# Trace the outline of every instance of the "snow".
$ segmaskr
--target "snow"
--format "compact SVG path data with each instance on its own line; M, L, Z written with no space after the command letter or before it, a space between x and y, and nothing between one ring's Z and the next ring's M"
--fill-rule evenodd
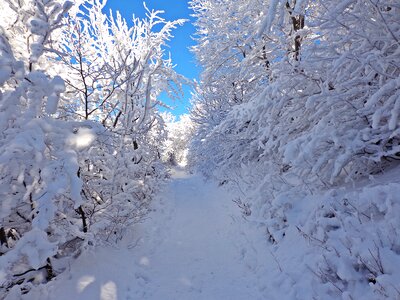
M100 248L84 254L75 261L66 272L59 276L47 286L38 287L22 299L33 300L56 299L60 300L99 299L105 300L122 299L263 299L255 283L255 274L243 260L243 248L246 242L246 236L240 233L240 212L231 200L232 195L213 184L204 182L202 177L185 173L184 171L176 169L166 193L155 205L154 210L143 224L138 225L118 247Z
M53 94L49 96L48 97L46 105L46 111L48 114L52 114L56 113L59 100L59 97L55 94Z
M75 132L68 137L67 142L68 145L74 147L79 150L81 150L88 147L94 142L96 138L96 134L93 129L82 127Z
M272 24L274 20L276 14L277 6L279 2L279 0L272 0L270 4L269 5L268 9L265 13L264 11L264 19L261 25L258 33L258 37L259 37L265 32L269 32L271 29Z
M352 0L245 1L191 0L198 35L193 50L203 70L199 84L195 84L193 109L190 115L169 124L157 111L158 97L163 90L178 92L186 80L174 72L171 59L165 57L164 44L172 38L172 31L184 20L168 21L159 16L160 11L148 11L146 20L133 18L133 28L118 14L103 15L104 1L64 1L7 1L0 20L0 196L0 299L288 299L400 299L400 181L398 160L400 156L400 89L398 8L389 1L388 5ZM167 187L168 167L187 164L215 182L206 182L202 176L176 168ZM305 12L305 19L296 15Z
M11 252L11 255L5 255L1 257L0 262L0 266L5 265L8 261L14 263L18 258L18 253L26 258L27 262L29 266L37 269L46 261L47 257L54 255L56 253L56 249L55 244L50 243L47 239L46 233L38 229L33 229L20 239L20 240L16 245L14 253ZM0 281L1 285L4 282Z
M12 71L12 69L11 67L6 65L6 66L0 64L1 68L0 73L0 85L4 84L9 78L10 75Z
M206 182L202 176L189 173L179 167L171 171L172 179L153 204L152 211L143 222L134 226L120 243L114 246L89 248L50 283L33 288L29 294L22 296L12 289L6 299L52 300L87 299L115 300L120 299L282 299L381 299L383 295L394 300L398 295L400 274L399 241L399 220L400 204L397 196L400 190L399 171L398 167L378 176L311 195L296 193L290 190L280 196L273 205L287 208L284 212L286 219L284 227L280 227L277 218L253 219L252 214L257 215L254 209L249 216L243 217L233 201L235 194L212 182ZM267 241L270 234L274 235L277 242ZM40 252L29 258L32 264Z

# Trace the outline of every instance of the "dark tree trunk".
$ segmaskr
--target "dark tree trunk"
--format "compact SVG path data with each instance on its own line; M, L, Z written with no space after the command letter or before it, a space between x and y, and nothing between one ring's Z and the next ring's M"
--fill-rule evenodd
M5 244L8 249L8 243L6 233L4 227L1 227L0 230L0 245L1 245Z
M78 211L81 217L82 221L83 228L83 232L86 233L88 230L86 218L86 215L81 205L78 209Z
M296 4L296 0L293 1L293 6L291 6L287 0L286 5L286 7L291 17L292 24L292 28L295 33L300 30L304 28L305 22L305 16L300 14L301 15L294 15L294 9ZM301 43L302 39L300 35L296 33L294 40L294 57L296 61L300 61L300 55Z

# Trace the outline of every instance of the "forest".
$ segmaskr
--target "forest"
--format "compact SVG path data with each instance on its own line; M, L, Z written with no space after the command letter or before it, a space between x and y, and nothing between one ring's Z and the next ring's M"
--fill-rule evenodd
M213 202L232 204L235 224L219 228L243 250L239 265L248 264L249 286L254 284L254 294L228 294L232 282L205 277L204 282L216 281L223 294L202 294L190 282L188 294L175 294L176 287L165 286L167 299L400 299L400 3L395 0L191 0L188 4L195 19L195 46L190 48L202 70L198 81L192 82L176 71L167 47L177 28L188 20L166 20L162 11L147 8L146 18L135 17L128 23L118 11L104 12L106 0L0 0L0 299L52 299L52 285L65 282L69 267L90 253L131 243L132 231L152 227L163 214L157 203L193 197L189 184L196 186L197 202L211 203L203 217L212 219ZM177 120L163 110L169 106L160 99L163 92L178 100L186 83L193 86L190 113ZM163 299L157 294L129 297L131 290L126 297L104 293L84 299ZM211 238L195 245L197 249L214 243ZM190 208L180 209L177 203L174 211L190 215ZM206 261L201 267L207 271L213 264ZM195 279L196 271L189 266L188 271ZM204 209L193 200L192 208ZM200 224L189 229L202 231ZM176 220L187 221L170 212ZM155 241L156 231L148 236ZM173 200L169 188L177 194ZM72 293L66 299L77 299ZM228 239L224 250L230 249Z

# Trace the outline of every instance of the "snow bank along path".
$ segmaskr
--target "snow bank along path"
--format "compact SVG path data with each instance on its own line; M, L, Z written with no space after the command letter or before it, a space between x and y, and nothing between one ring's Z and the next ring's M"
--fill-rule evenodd
M247 242L236 221L240 216L239 210L231 200L232 196L211 183L207 183L199 176L175 172L172 180L151 214L118 248L108 248L98 249L92 253L83 255L63 274L47 287L38 289L29 295L29 299L55 299L59 300L98 299L105 300L128 299L208 299L228 300L263 299L257 287L257 279L253 268L243 260L245 246Z

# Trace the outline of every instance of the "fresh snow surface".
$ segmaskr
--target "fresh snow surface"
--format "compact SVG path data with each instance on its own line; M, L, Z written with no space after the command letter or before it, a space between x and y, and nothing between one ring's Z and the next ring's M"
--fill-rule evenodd
M228 300L263 299L257 285L256 273L253 267L243 259L246 251L256 251L245 247L250 247L245 235L241 233L240 211L231 200L233 195L211 183L205 182L201 176L189 175L177 169L173 174L173 178L166 190L155 204L154 210L143 223L136 226L135 230L116 247L96 249L79 257L67 270L48 285L36 288L28 294L26 299L35 300L54 299L61 300L98 299L105 300L128 299L208 299Z

